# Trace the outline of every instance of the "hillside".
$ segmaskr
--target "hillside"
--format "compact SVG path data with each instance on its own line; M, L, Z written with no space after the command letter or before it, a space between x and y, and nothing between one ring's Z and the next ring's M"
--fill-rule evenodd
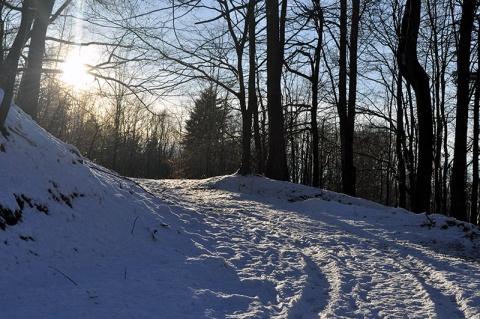
M97 165L80 155L77 149L52 137L16 107L12 107L7 122L7 134L0 136L0 267L1 279L0 318L379 318L480 318L480 229L440 215L417 215L356 198L294 184L274 181L255 176L226 176L202 180L130 180Z

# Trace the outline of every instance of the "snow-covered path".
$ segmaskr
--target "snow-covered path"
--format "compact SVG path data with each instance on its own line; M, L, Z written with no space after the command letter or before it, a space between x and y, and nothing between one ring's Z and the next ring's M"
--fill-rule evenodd
M221 299L239 305L236 312L221 315L237 318L480 318L480 260L467 261L461 256L473 256L478 247L473 244L469 247L454 238L438 239L448 226L462 228L441 216L435 216L434 225L424 216L411 214L364 201L308 188L301 188L253 177L244 178L236 176L202 181L142 181L143 186L160 197L176 211L186 211L180 219L189 220L189 233L204 253L197 257L200 262L221 261L241 279L243 283L230 291L216 281L229 280L211 273L196 289L197 297L205 301ZM459 229L458 235L477 234L467 229ZM211 312L211 317L219 317L220 313ZM200 223L195 228L194 221Z
M364 200L309 187L252 176L227 176L201 180L130 180L97 165L82 157L75 148L56 139L39 127L17 107L12 107L7 122L8 135L0 134L0 289L0 318L18 319L109 318L121 319L276 318L473 318L480 319L480 228L440 215L417 215Z

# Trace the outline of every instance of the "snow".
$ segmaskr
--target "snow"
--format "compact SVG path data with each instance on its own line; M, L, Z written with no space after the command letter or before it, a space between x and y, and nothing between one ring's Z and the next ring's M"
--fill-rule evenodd
M0 201L3 211L21 212L22 219L15 225L4 225L5 230L0 230L0 318L352 318L480 318L480 229L445 216L435 215L419 215L356 198L290 183L274 181L258 176L225 176L201 180L134 180L121 177L81 156L76 148L52 137L14 105L6 123L9 136L0 136Z

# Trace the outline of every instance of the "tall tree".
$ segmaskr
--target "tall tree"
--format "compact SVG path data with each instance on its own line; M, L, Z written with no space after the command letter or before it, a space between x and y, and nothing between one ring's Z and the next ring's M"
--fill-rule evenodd
M308 81L311 89L310 116L311 147L312 161L305 160L305 168L304 175L309 177L303 180L311 180L310 185L318 188L320 181L319 136L318 123L317 119L318 115L319 96L320 86L320 69L321 51L323 44L323 33L325 20L323 10L319 0L311 0L311 7L304 5L300 5L302 12L300 13L306 17L306 22L299 27L300 30L306 29L308 36L306 39L298 37L297 41L289 38L288 42L295 48L291 54L285 58L285 65L288 71ZM313 29L309 28L308 24L311 20L313 23ZM298 68L294 68L295 63L299 64ZM310 29L315 38L310 35ZM295 34L300 33L298 30Z
M268 155L265 173L267 177L279 180L288 180L289 178L285 145L284 124L284 120L281 89L281 78L284 55L285 35L285 24L287 4L287 0L282 1L281 11L279 16L279 0L266 0L267 46L267 101L268 105L267 109L269 121L269 132Z
M21 52L27 38L28 32L30 31L32 22L33 0L24 0L20 9L21 13L21 19L19 27L12 45L7 56L0 67L0 86L4 91L3 99L0 106L0 128L3 129L11 104L14 92L15 81L18 70L18 65Z
M479 171L479 163L480 123L480 54L480 50L478 50L477 63L477 73L475 81L475 89L473 117L473 128L472 163L472 186L471 197L470 220L471 223L476 224L478 223L478 193L480 176ZM479 29L477 43L480 44L480 31Z
M457 50L457 72L458 76L457 83L457 99L454 154L452 171L451 190L451 209L452 215L458 219L467 221L466 192L467 144L468 118L468 109L470 101L470 91L469 87L470 81L470 68L471 42L473 26L476 4L476 0L463 0L462 7L462 14L460 23L458 49Z
M39 0L37 3L35 18L32 29L30 33L30 42L27 63L27 67L23 75L17 100L17 104L28 114L33 118L36 119L38 110L38 102L40 90L40 83L45 46L46 34L55 0Z
M454 34L453 30L455 24L451 23L451 15L447 14L448 10L448 1L442 0L426 0L426 11L428 18L428 26L430 33L427 44L429 59L432 60L429 70L431 77L433 91L432 94L432 101L435 114L434 129L435 133L434 152L434 213L446 213L447 207L447 193L448 186L446 181L449 179L450 161L448 152L447 135L450 128L448 127L449 121L446 115L446 107L448 107L447 96L447 69L451 60L452 51L456 48L451 44L454 43Z
M343 183L343 188L345 193L354 196L356 191L356 169L354 165L354 153L353 149L355 126L356 98L357 92L358 46L359 27L360 17L360 0L352 0L351 29L349 39L349 84L348 93L347 114L344 114L345 120L344 153L342 156L344 161L343 175L347 181Z
M349 41L348 40L347 0L340 0L340 25L339 54L339 84L338 82L339 95L337 104L340 126L341 156L342 174L342 189L345 194L355 196L356 184L356 169L354 165L353 146L356 96L357 78L357 53L360 12L360 0L352 0L352 4L351 27ZM347 57L349 57L349 62L347 65ZM348 91L347 88L347 77L348 79Z
M406 180L405 160L404 155L405 136L404 127L403 115L402 82L402 78L400 73L397 80L396 94L396 98L397 112L396 116L397 120L396 145L397 167L398 175L397 173L399 191L398 202L398 207L406 208L407 189Z
M236 73L237 71L237 79L239 88L236 94L239 101L242 117L242 157L239 172L241 174L249 174L252 172L251 167L251 150L253 110L258 107L257 105L255 87L255 44L254 42L256 25L255 14L256 0L249 0L246 4L247 10L245 14L245 21L243 21L243 27L239 35L236 34L237 22L231 15L234 10L239 10L232 1L232 9L229 5L229 1L219 1L223 16L226 21L231 39L233 40L237 58ZM248 104L246 100L247 92L245 87L243 58L245 47L248 42L250 44L249 61L248 90Z
M202 91L198 99L196 99L194 107L190 114L190 118L186 122L186 134L183 142L186 162L186 177L195 178L209 177L233 172L236 168L237 162L233 163L227 159L227 155L235 156L238 154L229 146L233 146L227 140L229 110L226 101L218 98L218 94L214 86L211 86Z
M418 119L418 133L419 137L418 146L418 161L416 178L414 187L412 208L415 213L430 212L430 200L432 171L433 151L432 147L433 139L433 133L432 106L430 96L429 78L425 71L418 61L417 50L418 35L420 26L421 0L407 0L400 30L400 36L397 53L397 60L401 74L412 87L415 93L416 101L416 107Z
M258 108L259 108L257 96L257 88L256 81L257 83L256 48L256 27L257 23L255 13L256 0L249 0L249 5L247 17L248 29L249 60L248 91L248 109L252 118L253 116L253 129L255 149L255 155L256 173L263 173L265 161L263 154L263 149L261 141ZM246 145L242 145L242 155L246 149Z

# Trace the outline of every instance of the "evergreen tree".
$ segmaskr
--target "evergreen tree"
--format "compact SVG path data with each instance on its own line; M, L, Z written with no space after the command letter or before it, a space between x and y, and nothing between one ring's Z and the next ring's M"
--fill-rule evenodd
M194 107L190 114L190 118L186 122L186 134L183 141L185 160L185 177L192 178L200 178L233 173L238 167L238 162L239 154L238 145L231 140L230 135L230 110L227 102L218 98L218 94L213 86L211 86L200 93L200 97L196 99Z

